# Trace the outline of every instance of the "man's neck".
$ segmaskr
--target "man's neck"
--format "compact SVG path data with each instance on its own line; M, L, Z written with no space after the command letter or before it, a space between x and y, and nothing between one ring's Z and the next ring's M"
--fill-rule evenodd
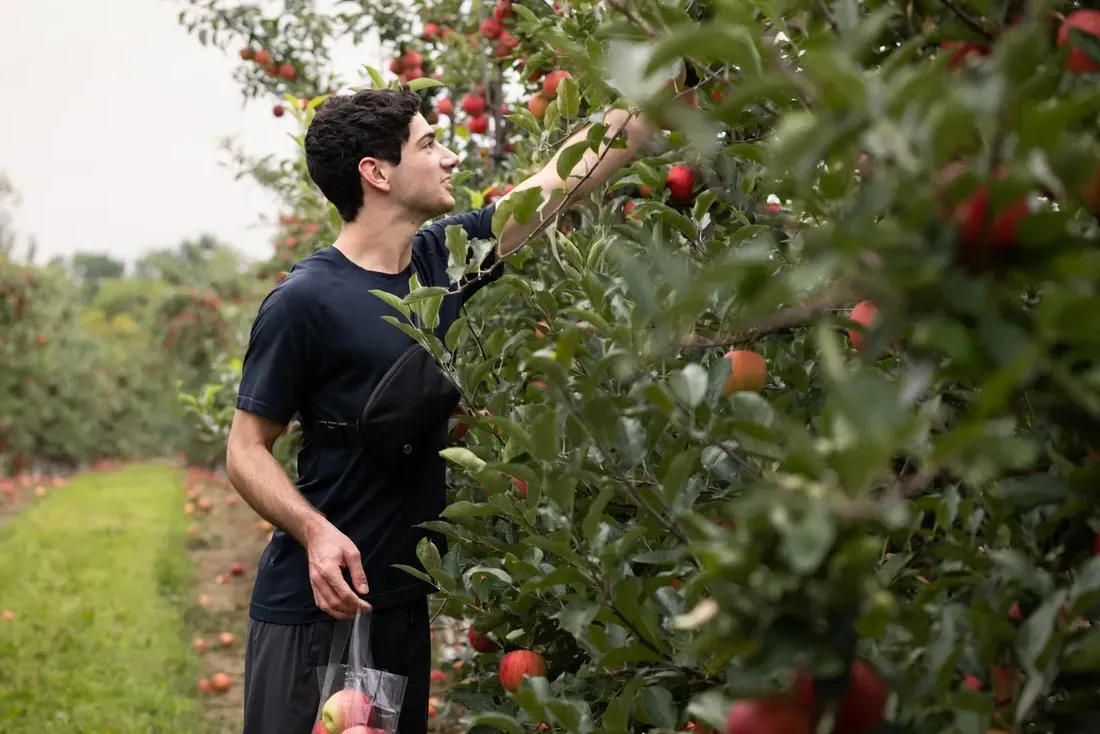
M411 258L411 245L414 235L424 223L408 212L395 212L377 208L369 214L365 213L353 223L345 223L340 234L333 245L353 263L364 269L391 274L400 273L408 266Z

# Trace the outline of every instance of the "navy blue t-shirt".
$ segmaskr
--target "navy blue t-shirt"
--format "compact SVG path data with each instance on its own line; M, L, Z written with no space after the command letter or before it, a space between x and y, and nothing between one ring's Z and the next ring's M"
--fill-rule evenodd
M398 275L369 271L354 264L336 248L328 247L297 263L286 279L265 298L253 323L236 407L285 424L297 413L305 427L316 420L350 422L357 420L380 377L414 341L381 316L401 314L369 291L379 288L399 296L407 295L413 264ZM308 433L298 456L298 487L306 499L359 547L370 590L365 598L377 609L404 604L430 592L431 587L392 564L422 568L415 553L417 542L427 534L446 553L445 536L413 526L439 517L447 498L445 461L435 454L399 469L378 464L361 447L322 445L308 440ZM295 625L332 618L315 606L305 549L291 536L277 529L260 560L249 615L258 621ZM411 248L422 285L449 286L445 226L461 224L471 239L492 240L491 224L494 205L479 210L445 218L416 233ZM495 246L481 266L490 273L442 301L436 333L441 339L460 314L462 304L479 289L502 275L504 265L496 261Z

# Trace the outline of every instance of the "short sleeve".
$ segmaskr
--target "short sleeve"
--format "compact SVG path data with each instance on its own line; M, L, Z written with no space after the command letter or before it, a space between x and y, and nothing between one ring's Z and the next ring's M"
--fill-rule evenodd
M265 298L253 323L242 367L242 377L238 391L237 407L285 425L302 407L310 377L308 371L311 334L307 313L285 281Z
M423 252L429 259L442 260L442 267L445 271L449 256L446 246L446 227L458 224L463 227L469 239L496 240L492 230L492 219L497 205L492 204L477 210L447 217L419 231L414 238L413 248ZM469 276L461 282L463 303L467 302L475 293L485 286L499 279L504 274L504 263L497 260L497 247L493 246L480 265L481 276L476 278Z

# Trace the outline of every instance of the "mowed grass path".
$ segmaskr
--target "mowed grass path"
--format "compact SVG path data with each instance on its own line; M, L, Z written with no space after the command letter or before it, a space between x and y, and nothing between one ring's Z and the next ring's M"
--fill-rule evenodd
M68 487L51 491L39 504L23 512L0 530L0 608L14 610L16 619L0 622L0 732L7 734L131 734L156 732L189 733L202 731L200 712L192 694L199 669L184 632L194 578L186 551L186 518L179 471L169 464L149 463L107 473L78 475Z

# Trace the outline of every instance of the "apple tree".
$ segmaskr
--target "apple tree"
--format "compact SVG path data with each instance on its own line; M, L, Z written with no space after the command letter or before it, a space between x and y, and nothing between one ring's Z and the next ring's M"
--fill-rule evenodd
M433 580L442 615L471 620L470 641L448 699L477 731L547 728L571 732L724 729L730 734L1089 731L1100 704L1100 513L1094 489L1100 477L1100 258L1096 214L1100 209L1100 11L1054 0L691 2L630 1L362 4L327 15L288 0L279 8L215 1L185 21L205 41L240 50L246 94L275 100L299 137L326 94L348 85L410 83L464 160L460 207L480 207L551 160L563 177L603 142L602 110L617 103L640 109L663 128L640 157L599 191L559 216L535 191L504 198L495 221L546 216L546 226L514 255L508 276L481 292L443 340L394 320L440 358L464 393L449 449L452 502L434 529L450 538L446 555L425 542L416 574ZM310 183L301 158L253 168L287 206L269 276L333 239L339 221ZM389 68L341 81L327 70L333 43L375 27L392 55ZM232 369L195 409L221 430L232 413ZM432 327L442 290L419 286L399 307ZM469 250L486 251L456 228L447 234L457 283ZM259 51L302 65L293 77L256 70ZM689 89L674 92L663 81L682 62Z

